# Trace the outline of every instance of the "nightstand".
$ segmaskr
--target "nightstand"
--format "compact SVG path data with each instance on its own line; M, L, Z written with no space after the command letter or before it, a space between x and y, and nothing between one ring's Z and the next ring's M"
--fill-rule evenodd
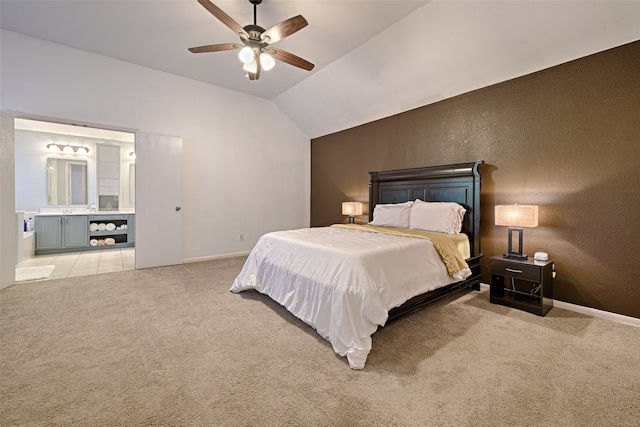
M491 281L490 286L490 302L520 309L543 317L553 306L553 272L554 268L553 261L537 261L532 259L522 260L511 259L500 256L495 256L490 258Z

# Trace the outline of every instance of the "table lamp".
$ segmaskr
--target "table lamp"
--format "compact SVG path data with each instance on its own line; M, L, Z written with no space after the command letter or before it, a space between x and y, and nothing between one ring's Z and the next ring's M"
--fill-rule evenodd
M495 205L495 225L504 226L508 226L508 252L503 255L506 258L510 258L523 260L527 260L527 255L523 253L523 227L536 227L538 224L538 206L534 205ZM518 250L514 251L512 245L513 241L512 236L514 232L518 233Z
M351 224L355 223L355 216L362 215L362 208L363 206L361 202L342 202L342 215L349 215L349 223Z

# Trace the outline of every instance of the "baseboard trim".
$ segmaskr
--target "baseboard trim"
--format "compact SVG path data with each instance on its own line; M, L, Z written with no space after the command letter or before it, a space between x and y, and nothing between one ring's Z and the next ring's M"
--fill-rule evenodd
M640 328L640 319L615 313L605 311L597 309L564 302L565 301L553 300L554 307L562 308L568 310L584 314L603 319L617 322Z
M619 323L626 324L631 326L640 327L640 319L615 313L605 311L589 307L582 306L558 300L553 300L553 306L598 318L609 320ZM490 288L488 284L481 283L481 290L489 291Z
M189 258L183 259L183 263L191 263L207 261L236 257L243 256L247 256L250 254L250 250L246 252L242 252L211 256L193 258Z

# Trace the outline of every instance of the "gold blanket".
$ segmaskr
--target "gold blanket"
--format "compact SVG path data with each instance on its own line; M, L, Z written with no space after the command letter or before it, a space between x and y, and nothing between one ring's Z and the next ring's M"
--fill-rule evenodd
M370 232L380 233L404 237L418 238L430 240L445 264L449 275L452 276L459 271L468 268L466 261L450 237L446 234L426 231L422 230L406 229L387 227L374 226L361 224L333 224L332 227L335 227Z

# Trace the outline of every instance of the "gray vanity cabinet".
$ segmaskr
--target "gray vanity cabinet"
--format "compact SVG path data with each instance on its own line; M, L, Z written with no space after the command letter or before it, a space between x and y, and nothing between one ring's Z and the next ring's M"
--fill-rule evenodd
M88 218L87 216L66 216L63 218L64 226L64 236L63 243L65 248L86 247L89 241Z
M63 217L59 216L35 216L36 245L35 251L62 249L62 221Z
M36 254L41 253L52 253L61 252L67 249L87 248L89 242L88 217L83 215L63 215L61 216L36 216L36 246L35 250Z
M36 246L35 251L37 255L89 250L129 247L135 247L135 214L118 214L102 215L98 214L76 215L66 215L35 215ZM95 244L100 240L105 240L109 238L114 240L113 244L104 246ZM97 229L99 224L111 224L113 228Z

